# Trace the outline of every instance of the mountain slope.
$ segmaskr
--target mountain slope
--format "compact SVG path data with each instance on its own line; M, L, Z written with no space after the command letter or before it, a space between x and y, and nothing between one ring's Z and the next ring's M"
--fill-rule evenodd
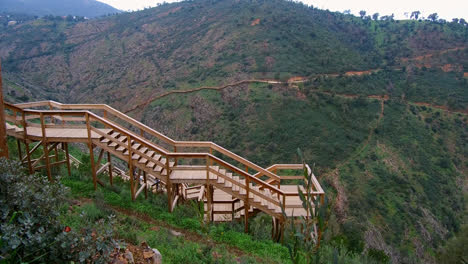
M2 0L0 3L0 13L15 13L42 16L48 15L61 16L73 15L73 16L96 17L109 14L120 13L120 11L107 4L94 0L43 0L39 1L35 0Z
M162 5L156 8L81 23L42 19L19 25L0 28L0 55L3 65L8 100L54 99L65 102L108 103L124 111L142 104L130 114L173 138L188 140L211 140L265 166L276 163L297 162L296 149L301 148L310 164L315 163L328 194L333 201L333 213L328 241L362 254L379 250L390 257L393 263L435 263L438 248L466 222L466 197L468 182L468 83L468 29L464 24L422 21L375 21L321 10L282 0L254 1L221 0L217 1L201 0ZM159 96L169 91L187 91L202 86L219 86L236 81L253 78L283 80L282 84L243 84L216 90L207 90ZM287 80L299 76L305 77L305 82L287 84Z

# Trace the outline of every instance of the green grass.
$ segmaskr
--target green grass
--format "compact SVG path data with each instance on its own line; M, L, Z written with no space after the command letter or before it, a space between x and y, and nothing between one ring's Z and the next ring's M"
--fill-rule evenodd
M148 216L155 220L161 221L175 228L181 228L196 233L213 241L220 242L225 245L235 247L247 253L272 262L288 262L288 256L287 249L279 244L266 240L261 241L255 240L252 236L232 230L231 224L213 224L208 226L207 233L201 232L202 228L201 224L195 217L195 210L190 204L186 204L176 207L173 213L169 213L167 209L167 199L165 195L161 194L150 194L146 201L141 195L136 201L132 201L128 183L124 182L118 178L114 179L114 187L100 187L95 192L91 180L79 175L75 170L72 177L63 177L61 180L63 184L71 189L71 193L74 198L89 198L99 201L108 206L112 206ZM101 216L100 212L93 206L85 206L86 216L90 220ZM128 234L123 238L129 238L142 242L140 236L147 237L152 237L149 235L143 235L144 232L135 234ZM189 243L189 247L201 247L193 243ZM162 238L153 238L159 241L166 241ZM175 258L173 264L181 259ZM178 255L177 253L171 253L174 257ZM126 234L123 231L119 234Z

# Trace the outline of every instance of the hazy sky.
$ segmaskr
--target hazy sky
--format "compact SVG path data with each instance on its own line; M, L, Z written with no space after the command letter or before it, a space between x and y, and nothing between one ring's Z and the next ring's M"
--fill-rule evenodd
M323 9L328 9L332 11L338 11L351 10L352 13L357 15L360 10L365 10L369 14L378 13L381 15L390 15L394 13L396 18L401 19L405 19L405 12L411 13L411 11L419 10L425 18L432 13L438 13L439 17L449 20L453 18L463 18L468 19L468 0L301 0L305 3ZM163 2L163 0L98 0L107 3L121 10L136 10L154 6L159 2ZM174 0L166 0L166 2L174 2Z

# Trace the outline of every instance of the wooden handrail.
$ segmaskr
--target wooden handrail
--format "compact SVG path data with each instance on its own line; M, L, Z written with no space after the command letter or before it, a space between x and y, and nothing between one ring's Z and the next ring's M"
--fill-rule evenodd
M105 110L109 113L131 124L153 136L158 138L175 147L205 147L210 148L237 161L246 166L257 171L262 172L262 174L274 179L275 181L279 181L280 179L277 175L246 159L220 146L213 142L207 141L177 141L172 139L153 129L106 104L64 104L50 100L48 101L41 101L37 102L16 104L15 106L22 109L30 107L49 106L66 110L88 109L99 110Z
M16 104L5 103L6 107L15 112L19 112L23 114L35 114L39 116L52 116L56 115L65 116L78 116L89 117L89 122L100 122L104 127L109 128L129 138L154 150L160 154L166 157L167 160L181 158L207 159L208 164L216 163L224 168L236 173L245 178L247 182L254 182L278 195L278 204L282 197L283 204L286 196L297 196L297 192L286 192L270 184L270 183L282 180L278 175L272 172L272 170L281 169L299 169L303 168L303 164L275 164L265 169L250 161L212 142L206 141L176 141L160 133L132 118L105 104L63 104L52 101L42 101L39 102ZM253 175L222 159L210 153L194 152L170 152L164 148L133 132L90 111L90 109L95 110L103 110L152 135L175 147L202 147L217 151L222 154L227 156L249 168L256 170L258 172ZM324 194L323 190L314 175L312 175L312 184L315 188L314 195L320 195ZM30 107L40 107L43 106L48 106L61 109L67 111L55 110L42 110L26 109ZM264 181L259 178L264 175L268 176L271 179ZM236 182L240 187L248 189L250 187ZM98 130L93 125L90 130ZM310 174L310 167L306 165L307 170ZM257 192L251 189L248 191ZM52 127L54 125L47 125Z

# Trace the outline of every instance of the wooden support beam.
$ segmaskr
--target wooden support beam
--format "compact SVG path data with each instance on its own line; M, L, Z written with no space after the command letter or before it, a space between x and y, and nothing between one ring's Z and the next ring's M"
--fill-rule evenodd
M68 146L68 143L62 143L62 146L65 152L66 163L67 167L68 175L71 176L71 169L70 158Z
M104 183L101 181L99 180L101 179L97 179L97 183L103 187L105 187Z
M29 148L29 144L27 138L27 124L25 120L25 114L26 113L22 112L22 116L23 134L25 147L26 155L26 161L27 159L29 173L32 174L33 172L33 168L31 162L31 154ZM39 142L37 146L41 145L40 144ZM20 160L23 161L24 159L24 158Z
M96 163L98 166L101 164L102 158L104 153L104 149L101 149L99 154L98 159ZM97 174L99 174L98 172Z
M133 163L132 159L133 153L131 145L131 139L129 135L127 135L128 151L128 164L129 168L130 184L132 200L134 201L136 198L135 194L134 181L134 172Z
M207 210L208 222L212 222L213 220L213 202L212 187L209 185L207 185L206 188L207 206Z
M147 180L147 175L145 171L143 171L143 175L145 188L144 191L145 189L145 199L149 198L148 197L148 190L147 183L148 185Z
M211 222L212 218L212 201L211 188L209 180L210 168L211 161L209 156L207 154L206 159L206 187L207 207L207 211L208 221Z
M45 156L44 154L42 155L38 158L37 159L33 159L31 160L33 167L33 168L43 160L45 160ZM54 159L55 157L55 155L49 155L49 160ZM50 149L49 147L49 151L50 153Z
M57 150L58 146L59 143L57 143L56 145L55 143L54 150L56 162L60 161L59 160L58 149Z
M31 155L42 145L42 141L39 141L31 150L26 152L27 155L23 157L21 161L23 161L28 158L28 155L30 158L30 154ZM27 141L25 140L26 145L27 143ZM27 135L25 135L25 137L26 139Z
M49 163L49 167L52 167L66 163L66 160L63 160L61 161ZM37 170L42 169L47 167L46 165L42 165L35 168L35 170Z
M0 157L4 157L7 158L9 157L7 141L6 125L5 118L4 104L3 93L3 88L1 70L1 60L0 63Z
M143 184L137 191L135 195L135 198L137 198L141 192L145 189L146 189L146 184Z
M103 164L97 171L96 174L98 175L104 171L109 165L108 161L107 163Z
M90 156L91 168L93 180L94 189L97 190L97 177L96 173L94 156L92 139L91 136L91 126L89 118L89 113L86 113L85 115L87 128L88 140L88 147L90 152Z
M172 191L172 183L170 177L170 175L169 156L166 156L166 172L167 174L166 187L168 199L168 202L169 212L172 212L172 200L173 196Z
M109 177L110 185L113 186L113 174L112 169L111 156L110 152L107 152L108 168Z
M40 113L40 118L43 141L42 139L43 144L44 154L44 155L47 172L47 174L49 181L53 182L50 165L49 156L49 152L45 127L44 113Z
M42 159L45 159L45 150L44 152L40 157L36 159L30 160L31 163L32 161L32 167L36 166ZM47 149L47 153L48 153L54 148L56 144L57 144L59 143L54 143ZM50 158L48 159L56 157L55 156L55 155L51 156L48 157ZM43 142L45 141L40 141Z
M248 227L249 213L249 207L250 209L249 203L250 181L249 177L245 177L246 185L246 198L244 201L244 219L245 223L244 230L245 233L248 233L249 229ZM246 164L245 169L248 175L248 168Z

